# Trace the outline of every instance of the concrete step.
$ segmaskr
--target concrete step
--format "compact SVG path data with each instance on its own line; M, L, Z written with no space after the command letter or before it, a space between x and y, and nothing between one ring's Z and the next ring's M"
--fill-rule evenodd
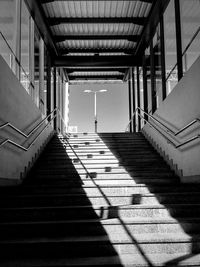
M68 256L69 258L74 257L103 256L113 256L118 254L122 255L125 254L140 254L142 250L149 254L155 254L161 253L173 254L180 253L191 254L191 246L193 246L193 253L199 253L200 240L198 236L191 241L191 237L184 237L177 235L169 236L162 234L164 235L159 235L147 237L141 238L135 237L124 240L109 240L108 236L102 237L98 237L94 236L89 238L85 237L81 238L81 237L64 238L40 239L24 240L0 241L0 247L2 254L2 259L10 251L12 251L12 258L16 258L27 257L33 257L54 258ZM133 240L138 240L134 244Z
M99 218L103 219L124 218L152 218L166 218L168 219L172 217L180 218L193 217L200 218L200 204L168 204L167 207L163 205L138 205L116 206L109 206L107 203L107 206L68 206L50 207L46 207L8 208L0 208L1 215L0 222L17 222L38 221L49 220L53 221L60 220L82 220L86 218L89 219L95 219Z
M43 169L36 171L29 176L33 176L37 178L37 177L42 179L42 175L45 178L56 176L58 177L62 175L62 174L71 176L74 175L79 174L81 179L82 178L87 178L90 174L92 178L112 179L114 178L118 179L119 178L124 178L145 177L175 177L174 173L172 172L167 172L166 170L162 169L156 169L158 173L154 173L151 169L144 169L143 171L139 171L138 169L129 170L129 171L124 168L113 168L109 167L101 168L88 168L86 169L82 167L76 170L75 168L67 168L62 171L59 168L57 172L53 168L48 170L44 169Z
M193 218L189 219L185 218L180 218L179 221L171 218L169 219L151 219L151 218L139 220L137 218L129 219L116 219L102 220L94 219L59 221L38 221L0 223L0 240L27 239L39 238L72 237L76 237L103 236L108 235L111 240L113 238L118 239L122 239L126 240L128 231L135 237L141 238L140 236L144 237L144 234L151 240L155 239L155 234L165 234L167 239L169 234L174 238L174 234L186 236L191 239L191 235L194 237L200 234L200 218Z
M44 185L48 186L52 185L57 186L68 186L73 187L77 186L81 187L82 185L89 186L95 185L96 186L127 186L134 186L134 185L143 183L144 184L158 184L156 183L165 184L174 184L179 183L174 179L169 179L169 177L143 177L125 178L120 178L116 179L115 177L111 179L107 179L97 178L93 179L87 178L81 178L83 179L76 181L80 177L62 175L58 176L53 175L51 179L49 175L45 178L44 179L44 175L40 177L42 178L33 178L23 184L35 185L39 186Z
M98 194L90 196L84 193L80 194L53 194L49 195L43 194L32 195L12 196L0 196L0 208L5 207L23 207L56 206L64 206L71 205L69 206L84 205L100 205L102 206L107 205L107 200L113 205L125 205L144 204L148 205L153 204L159 204L159 203L164 205L169 204L178 204L182 203L195 204L200 203L200 194L187 192L181 194L179 193L144 194L120 195L106 195L99 190Z
M79 194L84 192L90 196L99 194L99 187L104 194L114 195L118 195L122 194L126 195L137 194L144 194L153 193L157 194L164 193L175 193L192 194L194 191L194 195L199 194L200 185L188 184L186 189L184 184L177 183L167 184L160 183L158 184L140 184L128 185L125 183L121 183L121 185L117 184L113 184L111 183L107 184L105 183L98 187L93 183L92 183L88 185L82 184L80 187L80 184L72 184L71 187L67 186L67 187L49 184L40 185L40 188L35 184L29 185L31 184L25 184L22 186L12 187L8 187L0 188L0 193L2 196L5 195L41 194L57 194L55 193L61 194L65 193L70 194Z
M127 254L112 256L84 257L74 258L70 258L64 257L57 259L50 259L52 260L41 258L31 259L10 259L5 261L1 259L1 267L32 267L34 266L41 267L47 266L45 267L65 267L63 266L72 267L70 266L79 267L83 266L85 267L89 267L93 266L98 267L106 266L113 267L147 267L152 266L159 267L168 266L173 267L177 267L177 263L183 267L199 267L200 258L200 254L187 254L183 252L178 254L178 252L172 254L160 253L148 254L142 255L141 253L136 255L131 253Z

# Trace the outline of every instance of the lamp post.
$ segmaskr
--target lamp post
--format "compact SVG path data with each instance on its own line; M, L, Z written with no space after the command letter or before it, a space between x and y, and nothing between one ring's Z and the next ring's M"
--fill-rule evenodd
M97 93L100 93L108 91L106 89L102 89L102 90L95 91L89 90L84 90L85 93L93 93L94 95L94 117L95 129L95 133L97 133L97 122L98 124L97 117Z

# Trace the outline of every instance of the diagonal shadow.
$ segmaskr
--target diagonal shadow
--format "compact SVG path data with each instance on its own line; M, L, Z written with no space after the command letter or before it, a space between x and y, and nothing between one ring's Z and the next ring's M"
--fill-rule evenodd
M0 189L0 209L1 213L0 222L0 243L1 253L0 266L48 266L49 262L53 266L65 266L65 261L68 265L81 264L90 265L93 261L96 266L108 265L123 266L115 248L101 223L100 210L93 207L84 189L82 181L66 151L66 149L63 144L56 135L50 142L40 157L32 170L21 186Z
M200 186L192 184L181 185L178 179L158 154L151 146L141 133L136 134L138 135L128 135L124 138L120 138L120 135L114 134L112 136L105 134L99 134L99 136L103 142L119 162L119 166L124 168L124 169L128 174L131 180L136 184L144 184L148 190L150 194L156 198L156 201L164 207L172 218L178 223L180 227L188 236L187 244L188 241L191 245L190 252L186 252L172 260L168 260L163 263L163 266L179 266L184 260L191 259L200 253L200 238L199 240L200 226L199 208L200 200ZM132 204L139 204L145 198L145 194L135 194L129 196L132 197ZM129 234L134 238L131 232ZM139 149L137 143L138 143L140 147Z
M75 157L74 163L80 163L85 171L86 177L87 178L91 180L94 186L99 192L101 196L105 201L106 205L101 207L100 218L108 220L115 218L118 218L118 220L120 224L124 230L127 236L131 239L131 243L135 245L137 249L137 253L139 253L142 258L142 261L138 264L142 264L142 262L145 262L145 266L149 266L152 267L154 266L150 259L148 257L143 249L139 244L136 239L128 228L119 214L119 206L114 206L109 199L109 198L104 192L100 186L96 183L95 178L97 178L97 173L95 172L89 172L87 168L83 162L80 158L75 150L76 149L80 148L81 143L80 141L79 145L74 145L70 144L69 140L65 139L66 143L66 147L69 146L76 158ZM105 172L109 172L108 173L112 172L112 168L110 167L105 167ZM100 154L103 155L105 154L105 151L100 150ZM93 159L91 158L93 158L92 154L88 154L91 156L89 158L87 153L87 158ZM139 195L137 195L136 198L138 202L138 199ZM100 142L102 140L98 139L96 141ZM87 141L87 146L90 145L89 141L88 143ZM123 240L122 243L123 245ZM128 252L131 253L133 252Z

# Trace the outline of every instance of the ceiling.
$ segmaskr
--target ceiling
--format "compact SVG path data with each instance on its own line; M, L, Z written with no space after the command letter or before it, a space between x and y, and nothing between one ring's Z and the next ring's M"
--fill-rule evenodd
M141 41L142 35L146 26L155 1L151 0L85 0L41 0L42 11L45 16L46 23L48 26L58 55L55 60L55 66L64 67L70 83L83 81L122 81L126 80L129 67L134 65L138 65L140 60L137 56L136 52Z

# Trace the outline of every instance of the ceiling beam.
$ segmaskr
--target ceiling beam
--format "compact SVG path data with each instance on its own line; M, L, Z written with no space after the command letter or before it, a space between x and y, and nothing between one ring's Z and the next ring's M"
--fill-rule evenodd
M55 17L53 18L49 18L47 19L50 26L52 26L62 24L103 24L108 23L113 24L118 23L116 24L123 23L129 23L140 25L144 25L146 21L146 18L142 17L127 17L121 18L123 17L118 17L110 18L112 17L106 18L94 17L82 18L84 17L78 18L79 17L73 18L61 17L57 18Z
M96 49L92 48L84 48L80 49L74 48L76 49L70 48L68 49L60 49L59 52L60 55L63 55L71 53L90 53L94 54L105 53L117 53L132 54L132 55L134 54L134 50L128 49L119 49L121 48L117 49L101 48Z
M46 17L42 6L41 1L37 0L25 0L25 2L30 12L30 13L34 19L35 22L40 32L43 37L46 44L50 50L52 55L53 56L58 54L56 46L54 42L53 37L48 24L46 20Z
M44 4L55 2L59 1L62 2L66 2L70 0L40 0L41 3ZM152 0L133 0L132 1L137 1L139 2L150 3L150 4L154 1ZM92 1L103 1L101 0L86 0L91 2ZM73 2L78 1L86 1L84 0L73 0ZM109 0L112 1L122 1L120 0ZM131 0L122 0L125 1L129 1Z
M150 41L153 37L154 33L155 35L156 28L160 20L161 16L164 12L170 1L171 0L153 0L152 3L152 5L148 19L142 31L140 41L137 43L135 51L136 51L135 54L137 55L141 55L146 47L148 46Z
M56 67L74 68L75 67L84 68L89 67L110 68L126 68L134 66L141 66L142 62L141 58L138 58L134 56L59 56L54 59L53 66Z
M89 76L83 75L80 75L76 76L69 76L69 81L76 80L121 80L123 79L123 75L87 75Z
M139 39L139 35L56 35L55 34L54 39L56 43L61 42L68 40L127 40L131 42L137 42Z
M67 68L65 69L68 74L70 75L71 73L78 72L116 72L116 71L120 73L123 73L124 74L126 70L126 68L119 68L115 69L111 68L113 69L99 68L94 67L92 68L83 68L67 69Z

